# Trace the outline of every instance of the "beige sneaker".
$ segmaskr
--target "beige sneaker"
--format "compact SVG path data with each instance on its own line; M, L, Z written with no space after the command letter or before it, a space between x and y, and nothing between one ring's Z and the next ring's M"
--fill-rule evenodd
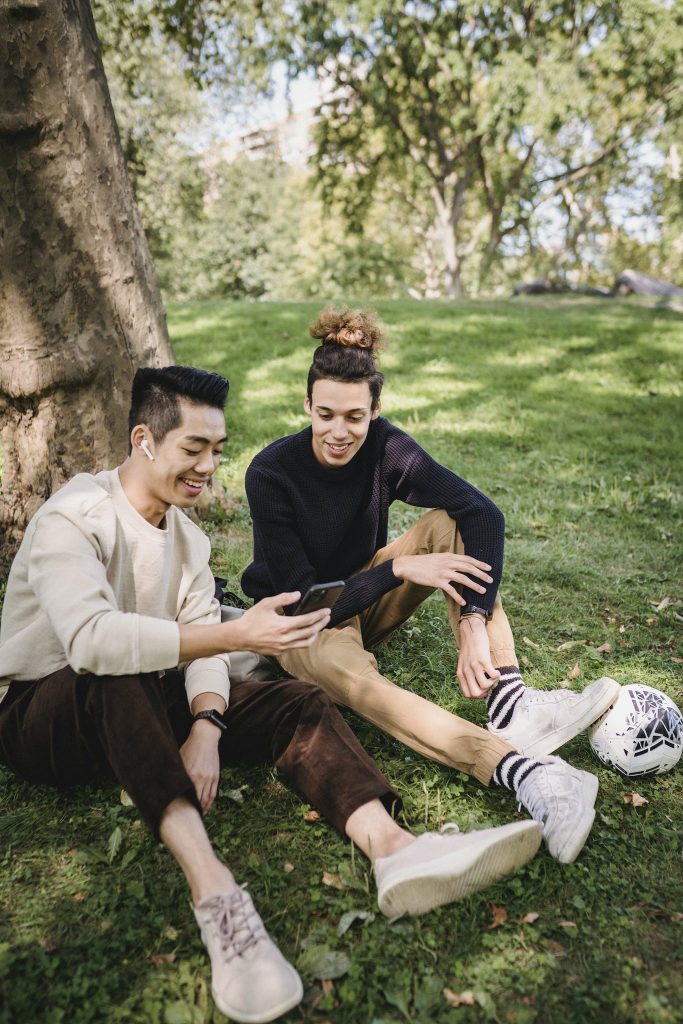
M445 904L465 898L517 870L529 861L538 850L542 839L541 829L536 822L528 820L464 834L459 832L456 825L448 824L438 833L427 833L420 836L410 845L387 857L376 860L373 866L377 884L379 909L388 917L393 918L405 914L418 915Z
M285 959L269 936L249 894L239 887L235 892L213 896L200 902L193 910L200 928L202 939L210 955L212 971L212 994L217 1008L232 1020L246 1024L267 1024L297 1005L303 997L303 986L298 973Z

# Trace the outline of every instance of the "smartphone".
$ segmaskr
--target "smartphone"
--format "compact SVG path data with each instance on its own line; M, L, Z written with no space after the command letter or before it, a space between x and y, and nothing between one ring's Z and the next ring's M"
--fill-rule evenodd
M310 587L301 599L295 609L294 615L299 615L317 610L321 608L331 608L341 593L345 586L345 581L332 581L334 582L314 584Z

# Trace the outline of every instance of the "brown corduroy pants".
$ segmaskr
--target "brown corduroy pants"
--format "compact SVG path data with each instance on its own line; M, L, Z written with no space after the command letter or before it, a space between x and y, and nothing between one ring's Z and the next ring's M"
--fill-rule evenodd
M113 775L130 796L153 835L157 837L163 811L173 799L184 797L199 808L193 785L178 753L193 724L181 671L128 676L79 675L67 667L38 681L12 682L0 708L0 762L28 781L57 786L70 786ZM377 797L391 813L400 807L400 799L357 740L330 699L316 687L295 679L275 681L247 681L233 683L219 748L221 764L273 762L305 797L343 836L346 821L353 811Z
M485 730L392 682L379 673L376 659L367 649L380 643L402 624L434 590L405 581L358 615L318 634L312 646L288 652L278 658L282 667L293 676L316 683L338 704L346 706L423 755L474 776L487 786L495 767L512 748ZM379 550L360 572L398 556L453 551L463 555L464 547L455 522L445 510L437 509L427 513L403 535ZM511 629L498 596L487 629L494 667L517 664ZM457 640L459 625L459 606L447 596L449 620Z

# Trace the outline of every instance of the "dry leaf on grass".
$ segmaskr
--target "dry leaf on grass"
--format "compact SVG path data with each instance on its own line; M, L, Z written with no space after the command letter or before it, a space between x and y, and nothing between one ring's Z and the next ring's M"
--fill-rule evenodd
M635 792L630 792L623 794L623 800L625 804L629 804L635 807L645 806L649 803L648 799Z
M315 810L311 810L305 814L303 820L307 823L314 823L320 821L321 817L319 813Z
M549 952L555 957L560 958L567 955L566 949L559 943L553 940L546 940L545 945Z
M345 891L348 887L343 882L339 874L324 871L322 877L322 881L324 885L335 888L341 891Z
M294 869L294 865L290 862L286 862L283 866L283 870L287 873L291 873Z
M330 994L334 991L334 984L333 980L329 979L324 979L321 984L323 992L326 996Z
M578 661L570 671L569 670L568 677L570 679L575 679L581 676L581 671Z
M571 640L563 643L559 645L556 649L557 652L562 652L570 650L578 646L585 646L587 641L581 640Z
M450 1006L455 1007L462 1005L475 1006L475 997L473 991L469 990L466 990L460 993L454 992L448 988L443 988L443 995L446 1001Z
M490 907L492 915L492 923L489 924L488 928L493 929L502 925L508 920L508 913L503 907L490 903Z
M596 648L597 652L605 654L612 652L612 646L610 642L606 642Z
M165 963L172 963L176 960L176 955L173 951L168 953L151 954L150 958L154 965L158 967Z
M522 919L522 923L529 924L534 923L540 916L540 914L536 912L530 912L525 915Z
M526 636L523 636L523 642L529 646L535 649L540 650L540 645L532 640Z
M670 606L672 602L672 598L670 596L666 596L658 602L650 601L650 604L656 609L654 610L658 612L663 610Z

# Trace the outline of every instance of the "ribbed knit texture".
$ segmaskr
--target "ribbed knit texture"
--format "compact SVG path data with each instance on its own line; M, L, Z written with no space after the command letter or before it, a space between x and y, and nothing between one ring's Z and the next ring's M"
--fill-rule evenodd
M506 728L510 725L517 702L524 693L525 686L517 666L509 666L499 668L500 676L499 681L490 691L487 697L487 710L490 723L497 728Z
M373 604L378 598L401 583L394 575L391 560L354 576L387 542L389 507L397 498L416 507L443 508L454 518L463 539L466 553L491 565L493 581L484 595L464 587L465 600L491 611L502 573L504 542L504 517L492 501L470 484L432 459L411 437L380 416L371 425L365 443L351 462L338 468L326 468L317 461L312 450L311 428L275 441L255 457L246 473L246 490L253 522L254 560L241 577L245 593L257 600L280 592L298 590L304 593L313 583L344 579L348 584L333 608L330 625L341 622Z
M515 793L522 782L534 769L542 766L540 761L525 756L516 752L512 751L504 756L494 771L492 780L496 785L501 785Z

